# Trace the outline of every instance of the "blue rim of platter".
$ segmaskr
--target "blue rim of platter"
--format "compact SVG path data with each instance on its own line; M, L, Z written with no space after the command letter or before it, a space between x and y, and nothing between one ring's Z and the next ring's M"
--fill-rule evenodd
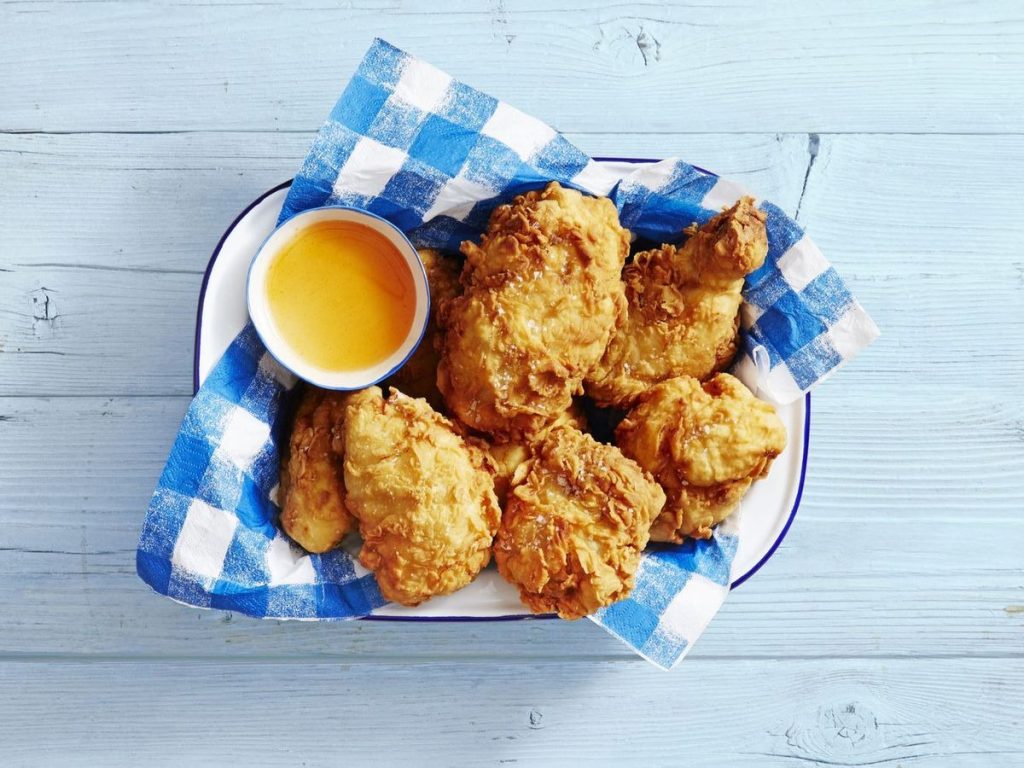
M221 236L207 264L201 284L197 312L194 348L193 373L193 395L199 390L199 366L203 310L208 283L214 266L227 239L236 227L251 211L268 197L291 186L293 180L289 179L264 192L243 209ZM773 544L757 563L731 583L730 589L736 589L759 571L778 549L787 535L797 514L804 490L809 452L811 413L811 396L809 392L805 394L805 409L803 439L803 450L798 488L792 508L784 525ZM514 614L503 616L393 616L367 615L361 620L382 621L429 622L480 622L533 620L558 618L555 614L535 615ZM647 158L608 157L595 157L594 160L606 162L653 163L659 160Z

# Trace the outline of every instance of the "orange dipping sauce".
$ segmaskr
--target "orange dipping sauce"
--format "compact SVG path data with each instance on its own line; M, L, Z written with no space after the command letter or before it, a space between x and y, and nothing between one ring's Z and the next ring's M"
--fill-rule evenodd
M302 229L282 248L268 267L265 284L270 314L282 339L308 363L329 371L357 371L380 363L401 346L412 326L417 302L413 276L402 254L383 235L355 222L320 221Z

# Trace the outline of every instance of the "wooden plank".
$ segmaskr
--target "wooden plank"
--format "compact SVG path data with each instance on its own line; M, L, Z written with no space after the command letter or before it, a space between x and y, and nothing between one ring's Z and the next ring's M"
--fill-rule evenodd
M5 522L65 527L90 526L105 522L131 526L141 524L139 512L145 508L191 398L0 398L0 518Z
M884 330L882 339L838 381L903 387L912 368L944 388L958 381L975 391L981 370L988 390L1011 391L1024 371L1024 348L1004 341L1024 332L1024 265L1019 252L1024 222L1010 207L1024 192L1024 181L1016 170L1024 160L1024 136L991 137L982 142L968 136L822 136L808 175L808 145L800 137L784 139L776 149L774 138L716 144L711 136L696 154L759 179L787 200ZM79 147L89 160L68 162L80 179L93 178L102 191L75 203L88 213L65 233L47 223L61 218L68 207L54 189L29 210L25 194L10 203L16 212L0 228L16 247L4 253L0 295L0 395L45 394L187 394L190 390L192 327L201 270L220 230L255 189L243 184L216 204L217 217L201 213L209 204L201 191L213 172L196 170L203 161L215 165L230 153L224 139L191 142L184 170L142 171L127 161L125 170L103 171L121 137L55 138L5 138L6 146L57 146L68 157ZM133 137L134 164L168 162L183 140ZM155 178L141 203L127 190L141 172ZM19 159L19 176L41 179L46 173ZM651 147L651 138L626 137L614 146ZM613 151L608 137L590 137L592 152ZM158 212L170 198L174 210L163 224ZM109 228L88 229L92 214ZM22 215L35 223L34 229L20 227ZM202 223L195 234L187 224L192 218ZM117 253L123 238L128 243L127 256ZM166 264L177 272L152 274ZM257 188L277 173L268 169ZM139 148L152 140L152 156ZM34 230L54 233L32 240ZM684 138L676 136L678 150L685 152ZM130 236L120 234L130 220Z
M1024 618L1013 606L1024 605L1024 519L1024 452L1020 451L1022 408L994 397L958 404L954 395L918 388L893 397L886 388L859 387L842 397L820 398L815 405L810 474L801 511L783 547L761 573L735 593L694 653L702 657L1021 655ZM134 551L145 510L187 398L0 398L0 579L14 588L0 591L0 654L50 653L200 656L335 656L354 660L403 655L423 658L481 656L498 649L507 657L629 658L625 648L590 624L543 623L451 626L281 624L186 609L154 595L134 576ZM964 547L965 529L979 547ZM885 434L884 450L871 449Z
M46 655L59 657L331 659L348 663L494 658L521 661L544 659L631 661L634 655L623 645L592 623L551 621L450 624L268 622L237 615L186 608L150 592L134 574L134 551L139 525L7 526L0 544L0 571L8 586L0 595L5 621L0 631L0 658ZM1021 658L1024 629L1020 523L978 522L971 529L986 544L982 563L958 546L963 524L940 522L926 528L921 522L895 521L885 527L810 518L799 520L786 543L762 572L734 593L694 649L689 659L896 658L942 657Z
M639 123L648 131L743 132L854 131L1008 132L1024 129L1023 57L1024 18L1019 7L996 1L958 5L917 0L890 7L836 0L805 6L706 4L626 6L606 0L576 8L556 9L541 0L505 0L485 5L459 0L438 11L436 3L372 0L344 6L274 2L204 3L78 3L13 0L0 4L0 25L6 32L0 60L1 131L118 131L312 129L324 118L374 36L380 34L456 76L567 131L631 132Z
M190 393L192 386L192 356L197 296L202 278L200 274L131 272L60 267L16 268L0 275L0 394L147 394Z
M496 659L467 664L349 666L327 663L25 663L0 664L0 683L9 694L0 699L0 730L8 766L73 761L118 766L173 762L191 765L388 764L497 766L519 763L607 765L823 765L1024 766L1018 723L1024 714L1019 690L1024 683L1024 663L983 660L915 660L872 662L792 661L689 663L676 673L662 673L639 661L626 665L607 663L508 665Z
M191 392L195 311L201 276L193 273L154 273L69 267L34 267L14 268L0 279L0 396L37 395L183 395ZM974 393L983 374L985 390L1010 396L1024 372L1024 348L1006 342L1024 333L1024 283L1015 274L1013 244L1009 241L980 261L951 263L943 272L901 281L899 264L876 268L889 276L864 278L860 267L847 272L855 295L874 313L884 335L860 360L821 390L829 393L846 384L906 386L910 377L930 379L939 390L961 385ZM845 262L840 249L831 251Z
M1024 454L1021 450L1024 406L997 391L966 396L965 389L946 391L946 386L908 385L902 393L890 394L884 386L847 386L838 380L813 404L810 472L800 519L813 515L815 507L826 511L830 521L885 523L890 520L964 522L978 520L1003 523L1021 522L1019 512L1024 504ZM115 398L0 398L0 515L5 522L55 526L104 523L135 524L151 493L188 403L187 397Z
M993 282L1010 277L1019 279L1020 253L1007 247L1008 239L1019 239L1024 233L1024 222L1009 214L1016 208L1005 192L1021 183L1016 170L1024 160L1024 136L931 136L821 135L800 206L800 218L820 246L849 274L877 277L883 272L904 283L941 277L943 271L959 262L978 268L1001 267Z

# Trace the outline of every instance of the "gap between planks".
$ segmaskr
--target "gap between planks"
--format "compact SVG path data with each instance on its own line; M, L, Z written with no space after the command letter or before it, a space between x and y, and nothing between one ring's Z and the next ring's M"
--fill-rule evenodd
M821 136L954 136L962 137L1024 136L1024 131L1013 130L1003 131L952 131L948 130L930 131L902 131L898 130L868 131L861 130L847 131L809 129L798 131L752 131L702 130L690 131L682 130L660 131L613 131L573 130L560 132L566 135L579 136L697 136L707 135L736 136L760 136L774 134L792 136L814 134ZM0 136L137 136L233 134L315 135L319 127L304 129L276 129L268 128L190 129L168 130L74 130L0 129Z
M331 654L307 654L295 656L260 654L233 656L217 655L144 653L140 654L78 653L38 653L0 652L0 663L35 664L59 663L73 665L106 664L130 664L156 662L225 666L240 666L264 663L289 666L315 664L343 664L347 666L367 666L393 664L415 666L495 663L495 656L490 654L436 655L413 656L405 654L357 655ZM761 654L688 655L682 663L687 666L700 665L732 664L738 662L770 662L780 664L795 664L823 661L926 663L937 661L1018 660L1024 659L1023 651L1019 653L875 654L809 654L784 656ZM624 648L621 654L590 654L577 657L548 654L503 657L502 664L517 665L547 663L566 665L604 663L646 666L648 662Z

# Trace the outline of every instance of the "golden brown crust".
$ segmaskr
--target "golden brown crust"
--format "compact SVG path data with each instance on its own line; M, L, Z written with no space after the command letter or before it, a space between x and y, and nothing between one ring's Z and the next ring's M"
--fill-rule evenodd
M628 232L620 226L614 205L606 198L590 198L552 182L545 190L533 191L495 209L481 244L463 243L466 262L462 277L465 293L451 300L441 314L445 334L437 382L451 411L468 426L496 436L501 441L534 434L567 409L573 396L582 392L582 379L600 358L626 305L620 274L628 249Z
M627 408L649 387L668 378L685 375L702 379L728 366L735 355L744 276L761 267L768 249L764 214L755 207L752 198L744 198L729 209L717 215L698 230L679 248L670 245L637 254L623 272L628 304L627 316L611 340L601 360L585 381L585 392L601 404Z
M557 612L564 619L578 619L627 596L631 590L642 550L647 544L650 521L664 503L664 494L650 476L618 450L568 426L559 426L551 431L537 449L535 457L518 467L494 548L498 571L519 590L522 601L535 613Z
M344 422L347 394L307 386L302 393L281 467L279 495L282 509L280 519L283 531L308 552L321 553L336 547L349 532L355 529L356 524L345 503L343 475Z
M442 410L445 404L437 386L437 369L440 358L441 335L438 322L442 306L462 291L459 279L461 268L458 260L432 249L419 249L419 255L424 266L431 294L431 314L422 342L406 363L392 376L384 382L387 386L395 388L411 397L425 398L435 410Z
M570 409L559 415L555 420L544 427L536 434L528 438L524 437L514 441L503 443L490 443L487 448L494 463L494 474L495 491L503 509L511 483L517 469L534 455L535 450L551 429L560 426L570 426L584 432L587 427L586 416L578 403L574 402Z
M431 409L426 400L409 398L395 390L386 401L376 386L352 395L346 417L345 479L349 506L358 521L364 541L359 562L374 572L385 599L412 606L436 595L448 594L468 584L489 563L491 543L500 520L500 510L494 493L489 456L474 442L459 435L448 420Z
M531 444L523 442L493 443L488 449L494 463L495 470L494 481L495 491L500 505L504 510L513 477L517 469L531 458L532 454Z
M632 458L653 475L665 490L668 501L651 527L651 541L682 542L686 537L709 538L714 526L734 511L754 480L766 475L773 460L786 448L786 431L771 405L754 397L740 381L727 374L718 374L703 384L693 377L677 377L658 384L643 395L616 430L616 442L624 454Z

